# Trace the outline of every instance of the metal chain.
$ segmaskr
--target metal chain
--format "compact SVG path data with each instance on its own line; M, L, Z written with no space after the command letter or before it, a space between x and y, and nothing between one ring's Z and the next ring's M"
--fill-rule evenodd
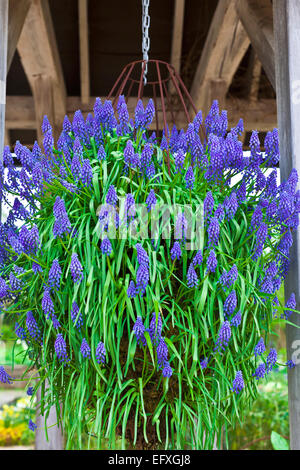
M142 0L142 36L143 34L142 40L142 44L143 58L146 62L145 61L144 76L143 74L144 85L148 84L147 83L148 61L149 57L148 54L150 46L149 30L150 24L150 17L148 11L150 0Z

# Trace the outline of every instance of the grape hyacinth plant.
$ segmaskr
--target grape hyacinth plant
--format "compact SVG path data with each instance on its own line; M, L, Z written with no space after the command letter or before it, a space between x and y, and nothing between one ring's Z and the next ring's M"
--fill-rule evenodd
M45 117L42 128L44 139L42 149L36 142L31 151L17 142L15 152L22 166L16 168L9 148L5 146L0 180L2 204L9 208L8 218L0 224L0 307L14 321L16 335L28 344L27 358L39 373L29 394L33 399L40 388L44 414L54 405L60 412L59 420L64 428L67 449L82 447L82 431L88 436L88 443L100 449L104 438L112 449L121 438L122 448L153 449L212 449L226 433L226 429L240 419L256 397L258 384L278 365L277 353L270 341L272 320L281 307L281 322L291 321L297 305L293 294L284 306L278 300L278 291L289 270L289 253L299 221L300 203L297 172L293 170L287 181L277 184L278 134L276 129L267 134L264 154L260 148L258 133L254 131L250 140L250 157L244 157L240 136L243 130L242 121L229 130L226 111L220 111L216 100L205 119L200 111L187 129L165 129L161 138L148 129L154 117L154 104L138 102L133 118L129 116L125 98L120 95L116 111L110 101L96 100L93 113L86 118L77 110L72 121L65 117L61 135L55 144L51 124ZM0 381L10 384L13 380L1 364ZM284 367L295 366L291 360Z

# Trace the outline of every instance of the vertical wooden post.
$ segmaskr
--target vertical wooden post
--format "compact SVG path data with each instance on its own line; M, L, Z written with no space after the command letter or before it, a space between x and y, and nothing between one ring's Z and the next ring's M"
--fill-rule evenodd
M0 161L2 161L3 155L4 142L5 130L5 113L6 91L6 85L7 63L7 53L8 31L8 0L0 0Z
M281 176L282 180L286 180L292 168L296 168L300 176L300 44L300 0L273 0L275 49L276 84L280 149L281 156L280 163ZM300 363L294 368L288 371L289 406L290 422L290 445L292 450L300 450ZM294 237L294 243L290 251L291 259L290 271L285 283L285 292L286 300L293 291L296 297L297 309L300 310L300 231ZM300 329L287 324L286 332L287 342L287 358L291 359L300 345ZM300 314L291 314L291 321L300 327Z
M35 450L64 450L64 444L63 435L61 427L56 426L57 420L58 422L55 406L52 406L50 410L49 415L46 421L47 430L48 436L48 440L46 439L45 428L45 417L37 413L36 419L36 423L37 427L35 439ZM37 400L39 403L41 396L40 389L37 393Z
M79 20L80 59L80 70L81 92L81 98L83 103L86 104L89 102L90 94L90 79L89 56L89 37L88 14L88 0L78 0Z

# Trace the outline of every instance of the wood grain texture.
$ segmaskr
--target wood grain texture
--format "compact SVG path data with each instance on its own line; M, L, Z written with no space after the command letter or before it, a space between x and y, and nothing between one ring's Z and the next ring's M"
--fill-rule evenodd
M3 152L5 133L5 113L6 91L6 85L7 63L7 53L8 31L8 0L0 0L0 160L2 163L3 156Z
M245 130L249 131L256 129L263 132L270 130L277 126L276 101L272 99L261 99L258 101L251 102L245 99L231 98L226 99L224 107L228 112L229 126L231 127L237 124L239 118L243 118ZM6 123L7 129L35 129L36 127L34 99L29 96L7 96ZM93 108L95 101L95 97L91 97L88 104L83 104L80 97L72 96L67 98L67 113L71 120L74 114L77 109L81 109L85 118L89 112L93 112ZM175 110L178 126L186 126L186 122L184 114ZM137 101L137 97L131 97L128 102L128 107L129 113L133 113ZM159 113L160 123L162 123L162 116L160 103L160 99L157 99ZM150 128L155 129L157 123L154 122ZM101 97L102 103L106 97ZM146 98L143 103L146 104ZM169 124L171 127L171 120Z
M9 0L8 28L8 41L7 64L7 73L8 73L18 42L25 20L27 14L30 6L30 0Z
M274 89L276 85L275 80L275 66L274 47L273 18L271 0L237 0L236 6L239 17L250 39L252 45Z
M226 81L226 91L227 91L235 73L250 43L249 38L242 25L237 14L236 7L236 0L223 0L218 3L205 43L195 74L191 90L191 95L197 109L201 109L206 113L211 104L210 91L210 81L221 79Z
M89 38L88 15L88 0L78 0L79 20L79 25L80 59L80 71L81 93L81 98L83 103L88 103L90 96L90 78L89 55Z
M174 67L177 72L180 73L181 54L182 46L183 28L184 22L184 18L185 0L175 0L174 12L173 27L172 36L171 55L170 62Z
M34 94L34 86L36 77L41 76L50 78L52 82L53 97L55 122L53 123L55 131L61 126L66 110L66 91L63 73L55 37L51 15L48 0L32 0L21 34L20 39L17 46L24 69L30 85ZM38 125L42 124L39 121Z
M275 49L276 83L280 146L281 157L280 161L281 179L286 180L292 169L296 168L300 176L300 43L300 0L273 0ZM289 415L290 419L290 446L292 450L300 450L300 369L299 364L295 368L288 370ZM287 300L293 291L295 293L297 304L296 309L300 310L300 234L299 230L294 236L294 242L290 252L291 259L290 270L285 282L285 297ZM287 324L286 330L287 342L287 359L293 358L295 362L299 361L299 354L294 359L293 355L300 347L300 315L293 312L289 320L299 326L297 328Z

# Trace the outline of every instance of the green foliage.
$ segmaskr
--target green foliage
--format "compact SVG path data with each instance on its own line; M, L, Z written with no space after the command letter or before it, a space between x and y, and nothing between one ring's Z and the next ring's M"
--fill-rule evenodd
M93 172L92 187L87 187L76 181L62 152L54 151L53 167L57 175L63 163L67 172L66 182L78 185L80 191L76 194L67 188L58 177L44 182L44 193L36 197L37 209L26 223L29 228L37 225L42 248L33 255L24 252L13 262L25 271L18 277L24 284L14 304L6 309L24 327L27 312L32 311L42 332L42 345L27 332L28 349L26 355L38 370L42 396L39 410L47 415L51 406L62 407L61 417L67 437L66 448L82 448L82 432L88 435L88 445L101 449L104 440L113 449L121 439L123 449L127 442L139 448L213 448L216 436L219 446L222 432L237 421L242 422L244 412L257 396L257 382L253 375L258 363L252 352L261 336L268 342L271 326L274 295L262 293L258 280L264 276L265 266L275 259L277 252L275 247L283 233L273 226L262 254L257 260L252 259L257 233L250 228L253 211L260 201L261 191L255 192L252 181L247 190L247 201L240 203L236 214L221 221L219 241L215 250L218 262L216 273L207 273L208 243L207 230L200 231L200 247L203 251L203 263L196 268L199 283L195 289L187 286L187 271L196 252L184 249L181 261L172 261L170 253L174 240L175 212L170 213L171 238L162 237L163 226L159 225L155 249L149 237L141 240L150 260L150 281L144 296L128 297L127 292L130 280L135 279L138 265L135 246L139 238L112 239L113 254L106 256L100 250L101 236L98 207L104 204L109 187L113 184L120 198L131 192L137 204L144 204L151 188L155 191L157 202L183 208L189 204L193 214L201 207L208 191L212 192L216 207L241 186L239 182L231 186L217 179L207 180L205 167L194 165L195 187L186 190L185 174L175 173L174 155L170 154L170 174L165 163L166 157L158 145L153 145L156 175L148 179L138 170L124 171L124 148L130 136L117 137L116 132L105 135L106 160L98 161L95 143L83 148L84 158L89 158ZM242 316L241 326L232 327L232 337L224 352L216 351L218 332L225 319L223 304L228 294L219 283L220 275L234 265L238 266L238 277L235 287ZM139 315L148 329L153 312L162 314L163 330L173 374L169 379L163 376L157 362L157 353L149 338L144 348L138 345L131 329ZM50 268L54 259L59 260L62 276L61 289L51 293L57 317L61 326L58 331L65 338L70 361L66 365L59 362L54 349L57 332L51 319L46 317L41 306ZM53 206L57 197L63 198L72 227L72 233L56 238L53 233ZM69 272L72 253L77 253L84 268L84 280L75 285ZM79 330L74 326L70 314L73 300L77 302L84 317L83 327ZM96 363L95 350L99 340L104 342L107 352L107 363L103 366ZM240 369L246 386L238 395L232 391L233 380ZM91 359L85 359L80 352L82 338L87 339L91 349ZM140 154L145 144L140 131L134 136L134 151ZM42 272L34 273L32 267L33 261L42 267ZM187 168L191 163L191 156L188 151L185 158ZM5 277L14 268L12 263L6 266ZM208 366L203 369L200 362L208 359ZM143 229L148 228L151 222L150 214ZM237 170L230 173L232 177L239 175Z
M286 373L277 369L270 376L268 382L264 381L259 385L259 393L257 399L245 413L244 419L241 425L237 425L229 430L229 448L233 450L243 449L256 450L267 450L276 449L280 450L288 447L289 425L288 400L287 378Z

